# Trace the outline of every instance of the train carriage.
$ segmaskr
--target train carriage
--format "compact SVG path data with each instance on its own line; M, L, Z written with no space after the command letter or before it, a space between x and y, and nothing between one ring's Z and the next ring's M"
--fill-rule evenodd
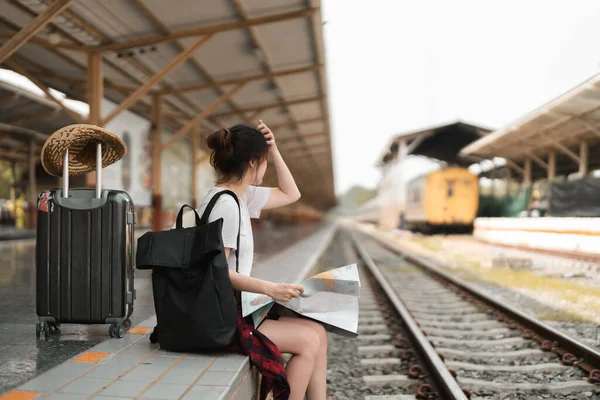
M407 183L406 206L400 216L400 226L404 228L422 230L448 229L460 231L471 231L477 213L479 200L479 185L477 176L471 173L466 168L449 167L416 178Z

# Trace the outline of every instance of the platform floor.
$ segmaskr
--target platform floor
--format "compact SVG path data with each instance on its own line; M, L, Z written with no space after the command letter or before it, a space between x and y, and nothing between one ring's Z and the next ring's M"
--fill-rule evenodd
M7 242L0 242L0 396L12 389L94 347L108 339L108 325L83 326L79 325L62 325L60 335L52 335L44 341L37 340L35 334L35 325L37 321L35 310L35 271L34 262L35 240L16 240ZM320 224L300 225L296 226L263 224L255 233L256 240L255 247L256 259L254 271L261 276L261 266L271 258L283 250L296 244L322 227ZM151 293L150 271L136 271L135 283L137 291L137 297L132 318L134 326L154 316L154 309ZM124 339L131 342L147 337L136 335L127 335ZM72 397L65 394L62 398L86 398L86 396ZM148 347L148 341L144 340L144 347ZM72 368L77 368L71 363L67 363Z

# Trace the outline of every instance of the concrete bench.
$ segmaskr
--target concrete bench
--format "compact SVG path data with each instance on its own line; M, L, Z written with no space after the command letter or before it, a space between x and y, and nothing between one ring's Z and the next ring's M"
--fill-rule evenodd
M258 374L255 368L250 366L248 357L232 354L201 354L168 352L149 342L149 335L156 324L156 317L154 316L134 326L122 339L108 339L85 352L27 382L12 392L30 392L28 399L37 394L36 398L69 400L82 399L207 399L252 399L258 386ZM327 223L320 230L254 268L252 276L277 281L299 282L307 276L335 233L336 225Z

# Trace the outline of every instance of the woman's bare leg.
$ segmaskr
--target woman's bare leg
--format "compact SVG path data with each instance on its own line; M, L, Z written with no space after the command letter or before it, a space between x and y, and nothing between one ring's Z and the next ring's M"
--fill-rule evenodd
M309 327L286 321L278 320L266 320L259 326L258 330L270 339L278 348L281 352L294 354L288 363L286 368L291 391L289 400L303 400L307 389L308 384L318 356L320 348L320 343L319 338L315 330Z
M328 339L326 330L321 324L314 321L303 318L281 316L279 320L308 327L316 332L319 338L320 343L320 347L313 371L308 384L306 396L308 400L325 400L327 396L326 380L327 368L327 351Z

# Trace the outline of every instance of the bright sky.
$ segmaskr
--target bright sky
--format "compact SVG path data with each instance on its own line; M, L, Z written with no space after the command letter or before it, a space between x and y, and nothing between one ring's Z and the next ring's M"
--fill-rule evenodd
M341 195L354 184L375 188L380 176L375 164L388 140L397 133L459 119L495 129L509 123L600 72L600 52L597 47L600 34L600 0L506 0L493 2L478 0L372 0L368 2L357 0L323 0L323 13L332 133L333 137L336 192Z

